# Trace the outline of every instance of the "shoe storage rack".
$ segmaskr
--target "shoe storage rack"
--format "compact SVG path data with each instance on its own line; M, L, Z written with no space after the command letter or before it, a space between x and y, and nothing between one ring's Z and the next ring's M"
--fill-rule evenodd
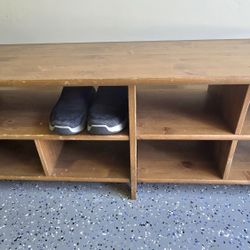
M144 42L111 43L59 44L27 45L0 45L0 179L17 180L49 180L127 183L130 188L132 200L136 198L137 186L138 182L163 183L200 183L223 184L250 184L250 111L248 110L250 99L250 40L218 40L212 41ZM129 120L128 129L116 135L90 135L85 132L77 135L59 135L51 133L48 128L49 114L58 97L63 86L118 85L128 86Z

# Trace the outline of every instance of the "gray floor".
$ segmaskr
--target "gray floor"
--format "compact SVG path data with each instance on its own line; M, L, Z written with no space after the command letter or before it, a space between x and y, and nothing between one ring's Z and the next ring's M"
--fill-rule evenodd
M250 186L219 186L189 185L139 185L138 200L134 201L127 199L127 186L110 184L101 184L33 182L0 182L0 249L118 249L217 249L250 249L250 240L249 236L250 226Z

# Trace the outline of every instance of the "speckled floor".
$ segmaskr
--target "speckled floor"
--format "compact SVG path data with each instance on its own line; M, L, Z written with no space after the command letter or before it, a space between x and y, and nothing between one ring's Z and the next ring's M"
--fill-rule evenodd
M250 249L250 186L244 186L160 185L139 185L138 201L132 201L127 198L127 187L122 185L106 184L31 182L0 182L0 249L119 249L218 249Z

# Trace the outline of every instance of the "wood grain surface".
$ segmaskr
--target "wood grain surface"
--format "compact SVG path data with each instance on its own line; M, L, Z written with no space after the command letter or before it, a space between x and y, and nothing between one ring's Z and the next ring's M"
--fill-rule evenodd
M234 84L250 84L250 40L242 40L215 40L193 41L175 41L141 42L101 43L52 44L0 45L0 85L36 85L40 84L45 85L86 85L93 84L102 85L111 84L120 85L148 83L152 84L157 83L162 83L167 84L172 83L187 84L185 83Z

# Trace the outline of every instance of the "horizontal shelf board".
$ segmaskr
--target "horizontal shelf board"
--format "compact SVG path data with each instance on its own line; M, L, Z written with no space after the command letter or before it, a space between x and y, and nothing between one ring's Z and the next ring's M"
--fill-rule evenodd
M205 141L218 140L222 141L227 140L238 140L236 139L243 140L249 140L250 138L250 136L237 135L233 134L223 135L197 135L192 134L191 136L186 134L180 134L178 135L169 135L165 136L159 135L150 135L152 136L146 135L138 135L137 138L139 140L151 141L152 140L163 140L165 141L170 140L168 141L175 140L184 140L197 141L197 140L201 141L201 140Z
M243 181L249 183L250 185L250 142L248 141L240 141L238 144L236 151L230 171L228 179L231 180Z
M49 132L48 133L34 134L32 135L27 133L21 134L4 134L0 135L0 139L23 140L43 139L48 140L70 140L91 141L128 141L129 137L126 133L126 131L125 131L118 134L110 135L91 135L87 133L83 132L79 134L75 135L61 135L53 134ZM0 130L1 132L1 127Z
M4 141L0 141L0 179L33 179L34 177L39 179L45 176L43 169L41 165L40 160L33 141L8 141L2 140Z
M249 84L250 80L250 74L249 70L250 64L250 40L243 40L173 41L146 42L94 43L52 44L0 45L0 52L1 57L0 64L0 85L63 85L69 85L96 84L100 85L109 84L119 84L164 83L179 83L184 84L188 83L243 84Z
M57 161L55 169L53 171L52 177L57 178L70 178L68 177L79 179L86 181L94 181L117 182L129 182L129 173L130 169L129 158L129 146L127 142L115 142L111 144L108 142L79 142L65 141L63 148Z
M140 141L138 145L138 179L142 182L172 182L195 183L211 183L220 181L221 179L218 169L215 166L216 164L213 159L208 142L179 142L147 141Z
M107 178L97 178L99 179L94 178L78 177L62 176L56 177L48 176L44 176L36 175L28 176L6 175L0 175L0 180L14 180L19 181L17 180L24 181L58 181L77 182L87 182L96 183L94 182L103 183L129 183L129 181L128 179L120 178L115 178L111 179Z
M239 180L213 179L200 180L194 179L178 179L174 178L164 179L151 180L142 178L138 178L138 183L151 183L174 184L202 184L221 185L249 185L250 183L250 181L244 180Z
M58 98L61 90L58 88L44 89L46 88L30 89L25 88L23 89L12 89L0 88L0 139L39 139L62 140L102 140L113 141L118 140L125 141L129 140L128 129L122 132L114 135L91 135L85 132L75 135L58 135L50 132L48 127L49 117L51 110Z
M235 137L215 109L211 107L207 100L207 91L206 86L203 88L170 88L166 87L148 88L138 88L138 132L137 139L148 140L186 139L190 140L199 139L207 139L222 140L231 139Z

